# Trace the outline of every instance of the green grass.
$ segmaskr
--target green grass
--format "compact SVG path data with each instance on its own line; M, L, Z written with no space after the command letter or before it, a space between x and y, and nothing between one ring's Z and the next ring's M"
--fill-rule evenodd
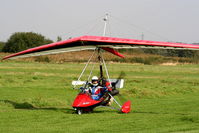
M99 108L95 109L93 113L89 114L84 114L80 116L73 113L71 106L71 104L77 93L77 91L72 89L71 82L72 80L76 80L85 64L77 64L69 63L63 64L14 62L0 62L0 133L46 133L53 133L80 132L84 133L103 132L123 132L144 132L148 133L161 132L190 132L195 133L199 132L199 65L183 65L171 66L149 65L117 64L107 64L112 78L117 78L121 71L126 72L125 81L125 87L120 91L126 98L132 100L132 112L128 114L121 114L114 110ZM98 75L98 70L93 73Z

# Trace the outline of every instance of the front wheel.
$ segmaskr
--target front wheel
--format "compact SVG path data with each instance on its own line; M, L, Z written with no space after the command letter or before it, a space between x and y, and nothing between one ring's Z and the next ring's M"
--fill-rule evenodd
M77 109L77 114L80 115L83 113L82 109Z

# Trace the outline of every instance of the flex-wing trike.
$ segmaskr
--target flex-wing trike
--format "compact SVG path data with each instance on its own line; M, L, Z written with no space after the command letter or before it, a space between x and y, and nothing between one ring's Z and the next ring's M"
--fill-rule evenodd
M119 90L116 88L123 88L124 81L125 80L120 78L118 79L110 79L109 76L108 70L105 63L104 59L101 52L101 48L100 50L99 48L95 50L89 59L80 76L77 81L73 81L72 84L73 86L74 84L74 88L78 85L84 85L78 89L80 89L80 92L75 99L72 105L72 106L75 110L77 114L87 113L88 112L92 112L94 108L99 107L107 107L112 109L116 109L121 112L124 113L129 113L131 109L131 104L130 100L126 102L121 106L119 102L114 98L115 95L119 95ZM92 75L94 66L90 71L90 74L87 81L80 81L81 76L82 76L89 64L95 53L98 53L98 57L100 72L99 84L98 88L101 87L101 88L106 87L104 88L109 88L102 96L99 100L96 100L92 99L91 94L88 88L89 84L89 80ZM120 108L111 107L111 103L114 101L119 107ZM103 74L103 66L104 66L106 74L106 76L109 78L107 79L105 78Z
M37 56L53 54L57 54L59 53L75 51L88 50L94 50L93 54L89 59L87 63L80 76L75 84L79 84L79 82L81 82L80 78L85 70L94 54L94 53L98 53L98 59L100 63L100 81L102 86L103 86L102 81L104 81L104 79L112 85L114 91L114 86L118 85L119 80L113 81L111 82L105 62L101 55L102 49L120 57L124 57L114 49L122 49L141 48L145 48L172 49L180 49L199 50L199 46L197 45L180 43L164 42L153 41L145 40L127 39L123 38L108 37L102 36L80 36L82 37L73 38L63 41L53 43L32 48L16 53L7 56L3 58L3 60L10 59L22 58L26 57ZM72 106L77 110L77 112L81 113L84 111L86 112L95 108L102 105L107 107L108 104L106 104L111 98L119 105L120 109L119 108L120 111L125 113L130 111L130 101L127 102L122 106L115 100L111 94L111 92L107 93L103 98L98 101L95 101L90 98L89 94L88 94L81 92L76 98ZM103 74L102 66L103 64L106 72L106 77L108 78L105 78ZM83 84L86 84L83 86L87 85L87 82ZM92 74L92 70L91 72L90 76Z

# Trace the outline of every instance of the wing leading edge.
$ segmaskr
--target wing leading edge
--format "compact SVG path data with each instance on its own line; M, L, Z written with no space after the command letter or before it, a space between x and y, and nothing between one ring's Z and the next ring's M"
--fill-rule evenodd
M199 45L187 44L181 43L161 42L157 41L137 40L133 39L117 38L112 37L92 36L82 36L80 37L74 38L67 40L44 45L38 47L32 48L13 54L7 56L3 58L3 60L11 58L26 57L33 56L37 56L50 54L54 54L66 52L76 51L87 50L91 50L97 48L101 48L118 56L123 57L123 55L122 55L113 49L131 48L135 48L139 47L144 48L169 48L184 49L199 50Z

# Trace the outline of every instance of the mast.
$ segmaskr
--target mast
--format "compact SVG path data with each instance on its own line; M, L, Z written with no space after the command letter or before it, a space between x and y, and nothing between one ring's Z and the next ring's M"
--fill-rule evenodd
M103 66L102 68L103 63L101 55L101 50L102 49L98 48L98 59L100 64L99 68L100 66L100 79L103 80L104 79L103 70ZM108 14L106 14L104 20L103 18L104 23L103 36L106 36L107 23L108 19ZM101 84L102 84L102 83L101 82Z
M104 20L104 25L103 36L106 36L106 31L108 18L108 12L103 20Z

